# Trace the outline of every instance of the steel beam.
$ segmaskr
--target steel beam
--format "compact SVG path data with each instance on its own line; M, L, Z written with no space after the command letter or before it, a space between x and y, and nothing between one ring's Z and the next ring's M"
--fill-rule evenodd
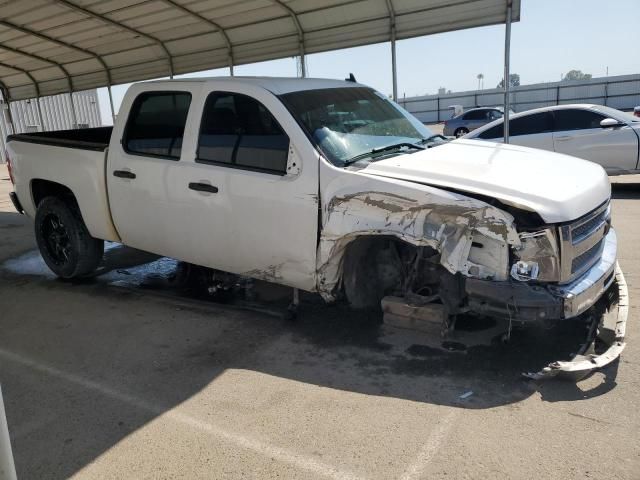
M398 100L397 77L396 45L396 27L395 10L393 5L392 0L387 0L387 7L389 15L390 27L390 40L391 46L392 66L392 92L393 100L397 102Z
M55 2L68 8L111 25L121 30L125 30L135 35L143 37L159 45L163 50L167 59L170 73L170 78L173 78L174 72L173 58L170 53L164 42L152 35L147 34L141 31L113 20L105 16L79 6L66 0L55 0Z
M297 13L282 1L280 0L270 0L274 3L287 12L292 19L298 33L299 48L299 52L301 64L301 77L306 79L306 71L305 48L305 39L304 37L305 33L299 20Z
M18 55L20 55L31 58L56 67L62 71L66 78L69 88L69 90L73 91L73 82L72 77L63 65L59 63L44 57L18 49L4 45L5 44L0 44L0 48ZM27 71L19 68L11 67L24 73L27 73Z
M69 49L73 50L91 57L97 60L105 71L108 86L112 85L111 71L102 57L98 54L90 50L82 48L70 43L66 42L60 40L41 33L27 28L20 25L14 24L5 20L0 20L0 25L19 31L24 34L33 36L44 41L50 42Z
M15 133L15 128L10 108L10 95L8 87L0 79L0 94L2 98L6 103L6 109L7 115L6 120L10 129L9 134ZM2 111L5 110L3 106Z
M41 112L39 100L40 94L39 84L29 71L23 69L18 67L0 62L0 67L11 69L21 73L28 77L31 82L33 83L36 96L35 96L37 104L37 111L42 127L44 128L42 113ZM15 125L14 125L10 108L10 93L8 89L4 83L2 83L1 86L3 90L3 96L5 96L7 102L9 119L10 124L13 131L15 134Z
M505 35L504 60L504 119L503 123L504 127L504 136L503 140L505 145L509 143L509 121L510 115L509 113L510 107L510 50L511 34L512 12L512 0L506 0L507 7L506 8Z
M215 29L215 30L220 32L224 39L228 50L230 74L233 76L234 60L233 45L225 29L216 22L197 13L172 0L163 0L163 2L181 11L186 14L198 19L199 20L206 23Z
M115 111L113 101L111 86L110 85L107 87L108 91L109 101L111 114L114 125L115 125Z

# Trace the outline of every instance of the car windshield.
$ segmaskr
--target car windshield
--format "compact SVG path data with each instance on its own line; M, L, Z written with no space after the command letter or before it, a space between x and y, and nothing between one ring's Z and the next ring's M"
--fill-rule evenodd
M281 95L280 98L311 139L329 161L340 167L350 164L351 160L362 157L362 161L372 160L366 153L382 155L382 148L385 154L392 154L394 149L384 149L397 144L398 151L408 147L412 144L426 144L438 137L414 117L399 106L375 90L364 87L347 87L299 91ZM412 152L418 149L408 149Z
M626 122L640 122L640 118L633 115L633 114L621 111L610 107L604 106L597 106L596 110L609 117Z

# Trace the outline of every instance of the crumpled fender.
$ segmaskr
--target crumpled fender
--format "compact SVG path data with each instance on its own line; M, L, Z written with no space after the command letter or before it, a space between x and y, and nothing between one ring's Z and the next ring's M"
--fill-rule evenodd
M520 246L520 240L514 226L514 219L510 214L479 200L428 186L397 180L376 179L363 175L368 181L359 183L357 188L347 186L335 192L331 199L323 202L323 226L318 249L318 291L327 300L333 300L333 293L342 276L342 261L347 245L357 237L377 235L393 236L416 246L429 246L441 253L441 265L450 272L468 275L470 270L484 278L506 279L508 272L504 265L508 260L508 246ZM489 265L476 264L469 259L472 243L479 238L485 239L501 252Z

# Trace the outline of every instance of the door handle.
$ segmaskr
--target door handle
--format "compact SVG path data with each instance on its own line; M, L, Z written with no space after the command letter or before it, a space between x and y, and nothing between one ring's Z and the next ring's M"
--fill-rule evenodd
M134 179L136 178L136 174L132 172L124 170L116 170L112 172L115 177L130 179Z
M569 136L558 136L560 137L555 137L555 140L562 141L566 141L571 139L573 137Z
M189 182L189 189L191 189L195 191L211 193L218 193L218 187L204 183L191 182L190 184Z

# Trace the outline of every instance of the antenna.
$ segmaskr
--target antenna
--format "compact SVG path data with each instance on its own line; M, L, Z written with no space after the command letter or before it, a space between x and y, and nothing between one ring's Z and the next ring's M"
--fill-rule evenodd
M357 83L356 79L353 73L350 73L348 78L345 79L345 81L356 83Z

